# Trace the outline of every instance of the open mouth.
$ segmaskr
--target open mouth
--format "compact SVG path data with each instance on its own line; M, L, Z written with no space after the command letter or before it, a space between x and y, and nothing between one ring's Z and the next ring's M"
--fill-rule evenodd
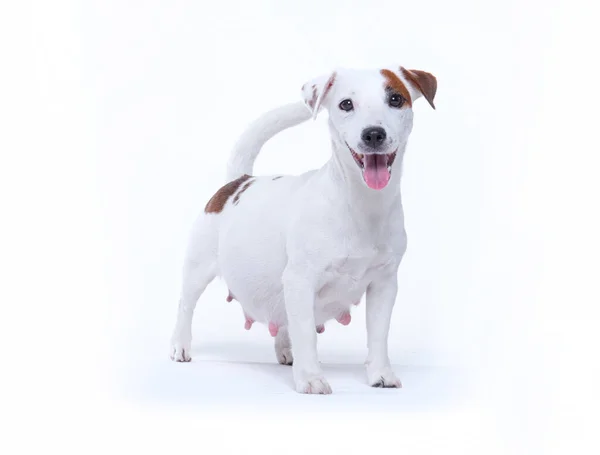
M397 150L389 154L361 154L356 152L346 143L355 161L362 171L363 178L368 187L373 189L380 190L387 186L391 176L391 168L396 156Z

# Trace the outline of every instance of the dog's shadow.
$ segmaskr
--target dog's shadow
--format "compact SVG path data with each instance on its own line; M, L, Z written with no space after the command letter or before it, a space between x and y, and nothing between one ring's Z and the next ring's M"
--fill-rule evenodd
M272 348L266 351L251 344L228 342L230 343L206 344L192 347L192 357L203 362L215 362L233 365L267 376L288 387L294 388L291 365L282 365L277 362ZM365 385L367 384L363 365L359 363L355 364L347 363L322 363L324 375L341 375Z
M205 406L212 404L223 406L228 403L238 406L253 397L259 396L263 398L286 395L288 399L299 400L299 395L295 393L292 366L278 364L272 344L259 341L244 342L240 341L201 341L192 347L191 374L180 374L188 368L168 368L173 373L170 377L179 386L167 389L176 399L189 404L191 393L196 394L199 403ZM420 365L393 364L392 367L403 383L403 389L386 389L369 387L361 352L325 352L321 354L323 372L334 387L336 397L363 396L367 393L371 398L365 401L345 400L343 406L364 406L371 410L373 405L378 409L397 410L399 405L403 410L433 410L458 403L468 391L461 372L451 367ZM211 392L189 392L197 389L198 380L202 381L202 390ZM164 390L164 379L160 379L160 389Z

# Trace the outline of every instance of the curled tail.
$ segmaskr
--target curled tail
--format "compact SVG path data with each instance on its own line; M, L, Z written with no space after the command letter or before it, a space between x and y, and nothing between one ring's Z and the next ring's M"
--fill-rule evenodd
M270 139L278 133L286 129L297 125L306 121L311 118L311 113L303 102L297 102L288 104L274 109L264 114L253 122L240 137L233 149L227 167L227 181L231 181L245 174L252 175L254 163L263 145Z

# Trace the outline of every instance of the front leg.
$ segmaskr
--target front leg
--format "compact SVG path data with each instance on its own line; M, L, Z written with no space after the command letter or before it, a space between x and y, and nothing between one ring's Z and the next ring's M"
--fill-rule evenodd
M317 335L315 329L315 280L305 270L288 265L283 273L283 282L289 334L294 358L293 367L293 375L297 392L311 394L332 394L331 388L323 376L317 354Z
M366 365L368 384L374 387L397 388L401 387L401 383L397 378L392 370L388 355L388 336L391 316L397 293L397 269L395 269L376 279L368 285L366 296L366 313L368 354Z

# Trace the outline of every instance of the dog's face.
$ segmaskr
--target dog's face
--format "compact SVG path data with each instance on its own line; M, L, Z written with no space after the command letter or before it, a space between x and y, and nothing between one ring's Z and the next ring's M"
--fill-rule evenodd
M329 124L340 162L354 172L360 172L363 180L368 187L377 190L384 188L389 182L394 165L398 166L397 155L403 153L409 135L412 129L413 119L412 102L423 95L432 107L437 85L435 77L429 73L401 68L397 72L388 69L378 70L338 70L329 75L318 78L304 85L302 89L304 101L315 117L323 106L329 111Z

